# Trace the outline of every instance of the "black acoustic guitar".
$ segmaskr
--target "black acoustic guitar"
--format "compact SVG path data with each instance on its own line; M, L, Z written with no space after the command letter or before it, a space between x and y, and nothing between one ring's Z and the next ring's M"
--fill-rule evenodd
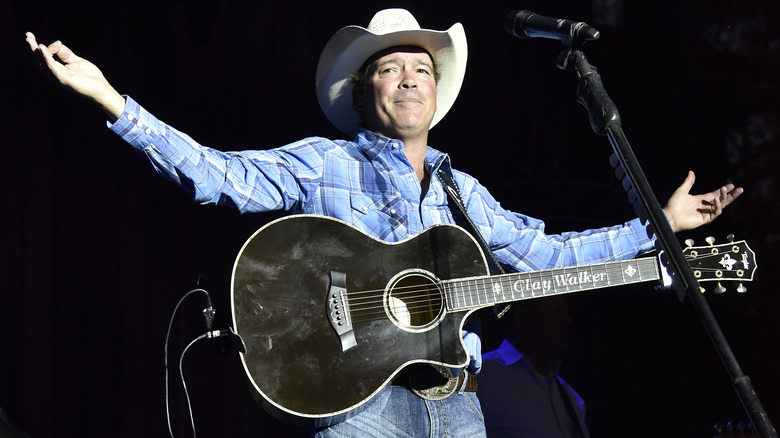
M279 416L318 420L347 413L365 403L408 365L424 363L462 369L468 361L460 331L467 317L476 310L501 303L565 293L570 293L640 282L664 280L664 270L657 256L567 268L489 276L485 258L473 236L455 225L439 224L401 243L382 242L341 221L321 216L299 215L276 220L257 231L242 247L234 267L231 289L233 326L247 347L241 358L248 378L267 410ZM685 253L699 281L750 281L756 268L754 254L743 241L685 249Z

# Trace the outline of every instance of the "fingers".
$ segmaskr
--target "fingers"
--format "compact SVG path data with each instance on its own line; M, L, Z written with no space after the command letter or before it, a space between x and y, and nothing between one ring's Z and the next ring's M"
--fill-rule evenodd
M721 214L724 206L722 199L724 199L724 196L728 196L724 186L720 191L720 194L714 198L712 205L712 213L715 217Z
M54 68L52 63L56 63L52 57L52 53L57 53L56 50L52 52L53 49L57 49L56 42L48 47L42 44L38 43L33 33L28 31L26 34L26 40L31 50L42 58L41 67L45 63L50 69Z
M724 209L745 191L741 188L735 188L733 184L727 184L716 191L712 201L705 201L705 203L709 205L713 216L717 216L721 214Z
M727 206L742 194L745 191L741 188L735 188L733 184L727 184L717 191L714 202L718 202L721 206L721 208L725 208Z
M53 43L47 47L47 46L38 43L33 33L27 31L26 36L26 40L32 51L36 51L40 50L44 54L54 54L58 51L61 44L59 41Z
M724 206L724 201L728 195L728 190L727 192L726 185L712 192L708 195L703 195L702 203L704 204L703 211L712 215L712 216L716 216L720 214Z
M686 177L681 186L681 188L685 189L686 193L689 192L695 182L695 174L693 171L689 171Z
M56 41L48 46L38 43L33 33L27 31L26 36L26 40L31 49L39 58L39 66L45 70L47 69L54 79L62 84L65 84L66 78L66 66L79 60L77 56L68 48L59 41ZM53 57L56 55L61 62L59 62Z
M56 55L63 63L68 64L76 61L78 58L72 51L59 40L54 42L47 46L44 45L37 42L35 35L31 32L26 32L26 40L28 44L33 52L40 51L47 63L51 67L50 61L54 61L53 56Z
M725 205L729 204L739 197L743 192L744 194L744 189L740 187L736 188L734 188L733 184L730 184L731 188L728 191L727 201Z
M79 58L73 52L73 51L66 46L60 41L56 41L49 46L49 50L52 55L56 55L63 63L68 64L76 61Z
M34 34L30 32L26 32L26 40L28 44L33 52L38 49L38 44L34 35Z
M53 73L57 66L52 56L48 47L38 43L33 33L27 31L26 36L26 41L35 55L39 67L44 71L48 70L49 73Z
M695 180L695 176L693 172L689 170L688 174L680 186L676 189L672 195L672 198L685 196L689 194Z
M40 43L39 47L39 51L41 54L46 65L52 72L56 72L61 65L54 59L52 54L51 47L55 44L53 44L48 47Z

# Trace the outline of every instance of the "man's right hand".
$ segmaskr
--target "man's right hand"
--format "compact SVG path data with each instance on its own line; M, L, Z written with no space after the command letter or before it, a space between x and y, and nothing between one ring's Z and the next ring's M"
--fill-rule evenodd
M31 49L39 59L39 63L43 66L44 70L48 70L57 82L77 93L95 102L110 116L115 120L122 114L125 104L125 99L114 89L95 65L87 60L79 57L59 41L52 43L48 47L42 44L38 44L35 37L31 32L27 32L26 39ZM60 61L54 59L55 54Z

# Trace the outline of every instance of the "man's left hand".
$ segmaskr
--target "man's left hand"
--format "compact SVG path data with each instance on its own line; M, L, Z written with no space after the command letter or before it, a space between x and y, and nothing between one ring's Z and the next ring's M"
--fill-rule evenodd
M699 195L693 195L689 193L695 181L695 172L689 171L688 175L682 184L672 195L664 209L669 219L672 230L676 232L693 229L711 222L722 213L723 209L732 202L744 192L743 188L737 188L732 184L728 184L714 191Z

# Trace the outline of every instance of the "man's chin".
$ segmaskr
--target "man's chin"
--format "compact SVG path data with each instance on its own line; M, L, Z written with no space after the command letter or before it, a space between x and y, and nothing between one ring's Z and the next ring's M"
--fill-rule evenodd
M430 127L431 123L431 119L427 117L426 118L413 116L399 119L395 126L401 131L427 131Z

